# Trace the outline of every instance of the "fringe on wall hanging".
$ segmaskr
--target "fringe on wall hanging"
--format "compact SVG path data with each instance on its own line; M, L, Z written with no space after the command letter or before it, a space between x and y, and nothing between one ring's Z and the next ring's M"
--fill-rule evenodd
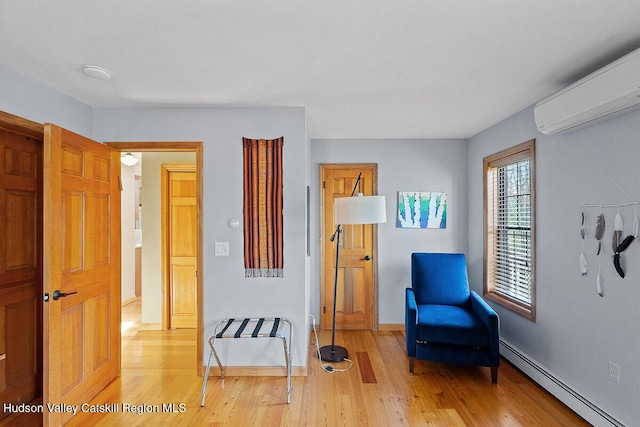
M244 257L245 277L284 277L283 272L283 183L282 178L283 166L282 159L283 137L271 140L243 138L244 182L243 214L244 226Z
M625 278L625 273L623 269L621 255L631 244L638 236L638 221L637 212L639 201L635 201L611 175L607 174L606 176L596 188L588 200L581 207L581 225L580 234L582 241L581 245L582 249L579 259L579 265L582 276L587 275L588 269L588 262L585 253L585 247L586 231L585 224L587 221L586 209L591 208L595 208L600 209L595 221L594 232L594 236L597 242L596 256L598 257L598 271L596 275L596 290L599 296L604 296L602 285L603 280L601 270L601 261L602 255L605 250L602 240L605 235L606 227L606 219L603 211L607 208L612 208L617 210L611 222L613 226L611 245L613 256L613 264L616 271L621 278ZM595 194L606 179L608 179L616 185L630 201L617 204L595 204L590 202ZM624 224L623 218L620 212L620 207L633 206L633 221L632 232L626 238L622 239Z

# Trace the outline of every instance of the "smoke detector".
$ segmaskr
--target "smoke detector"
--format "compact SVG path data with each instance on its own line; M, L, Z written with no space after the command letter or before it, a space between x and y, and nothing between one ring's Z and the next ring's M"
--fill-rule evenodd
M111 72L105 68L93 65L85 65L83 68L83 73L88 76L98 79L103 80L109 80L111 77Z

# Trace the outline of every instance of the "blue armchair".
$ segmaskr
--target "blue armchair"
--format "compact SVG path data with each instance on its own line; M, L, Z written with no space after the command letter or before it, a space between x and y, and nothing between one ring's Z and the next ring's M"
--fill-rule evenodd
M413 253L411 259L412 287L406 289L406 315L405 319L407 351L409 358L409 370L413 374L415 359L490 367L492 383L497 383L498 369L500 360L499 349L499 319L496 312L475 292L469 290L465 254L429 253Z

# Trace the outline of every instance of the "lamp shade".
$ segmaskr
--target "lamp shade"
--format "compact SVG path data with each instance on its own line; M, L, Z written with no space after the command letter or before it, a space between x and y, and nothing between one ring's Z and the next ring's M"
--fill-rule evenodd
M334 220L336 224L373 224L386 222L386 217L385 196L364 196L360 195L355 197L350 197L338 198L334 200Z

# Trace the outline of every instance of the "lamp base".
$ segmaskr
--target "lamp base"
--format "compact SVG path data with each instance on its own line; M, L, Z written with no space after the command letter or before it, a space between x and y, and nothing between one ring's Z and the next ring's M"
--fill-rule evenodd
M347 358L348 352L346 348L339 346L326 345L320 348L319 350L322 361L331 362L335 363L340 362Z

